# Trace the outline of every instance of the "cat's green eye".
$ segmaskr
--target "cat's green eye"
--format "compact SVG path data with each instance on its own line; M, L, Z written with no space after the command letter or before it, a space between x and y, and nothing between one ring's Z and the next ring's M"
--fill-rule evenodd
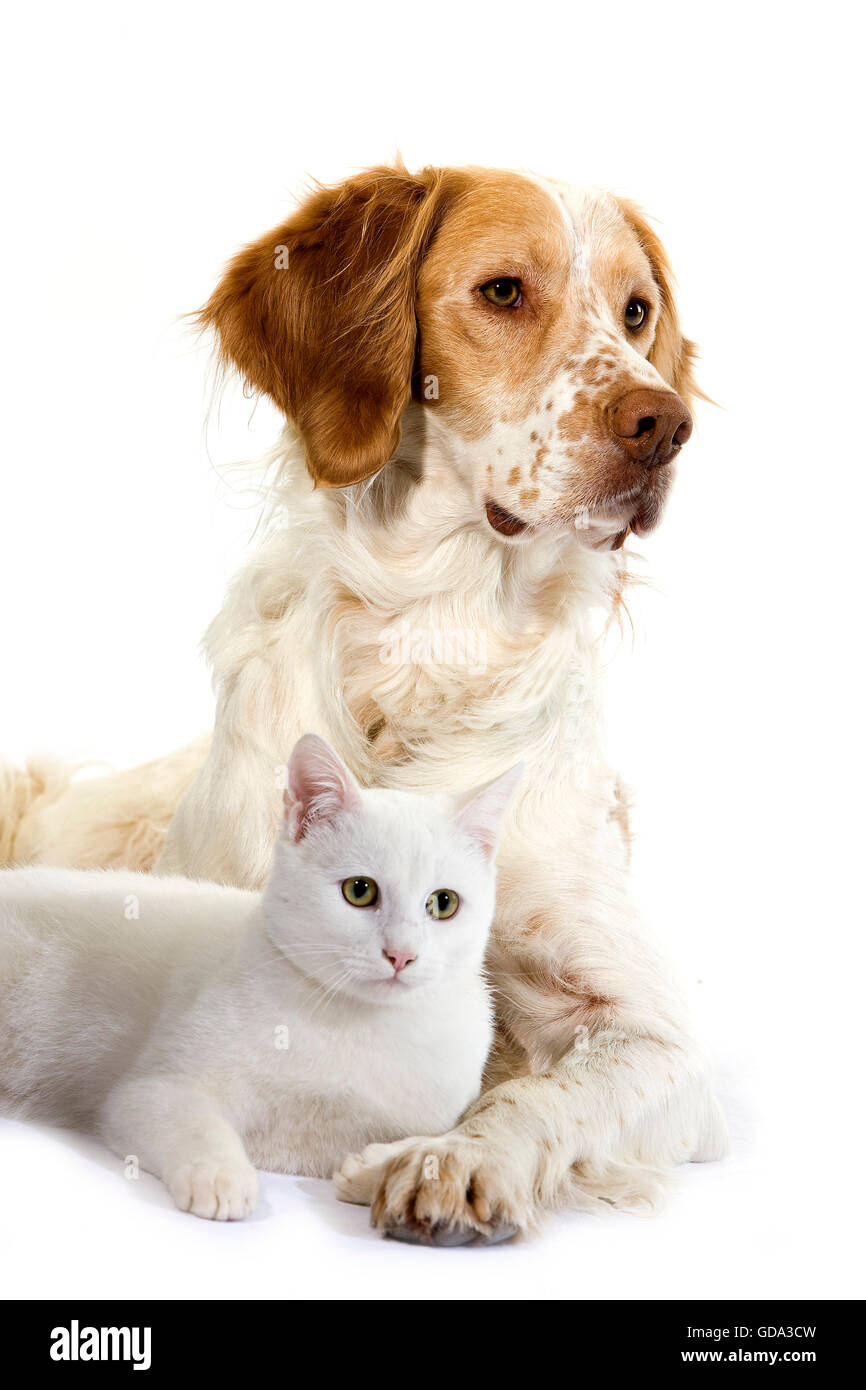
M378 899L378 886L374 880L361 876L347 878L342 884L342 893L347 902L356 907L368 907L374 905Z
M460 903L459 895L452 890L442 889L431 894L428 898L426 904L426 909L429 915L435 919L442 920L453 917L457 911Z

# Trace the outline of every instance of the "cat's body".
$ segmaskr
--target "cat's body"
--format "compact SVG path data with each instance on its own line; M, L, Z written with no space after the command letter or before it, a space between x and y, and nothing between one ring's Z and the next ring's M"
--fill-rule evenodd
M105 1101L113 1089L130 1077L155 1073L183 1077L213 1093L234 1119L255 1167L328 1177L347 1154L366 1143L447 1128L476 1095L491 1034L486 989L477 971L433 983L396 1008L343 994L323 1004L323 989L296 968L267 937L260 894L210 884L124 872L96 872L35 867L0 873L0 1102L8 1110L79 1128L101 1128ZM123 914L134 903L141 915L128 921Z
M264 893L133 873L28 868L0 873L0 1106L10 1112L98 1130L115 1152L162 1176L180 1206L205 1216L242 1217L255 1205L256 1167L325 1176L363 1145L447 1129L477 1094L491 1038L491 1008L481 966L496 892L484 795L458 815L439 800L381 791L360 793L339 763L318 740L305 739L304 767L295 751L287 831L277 845L273 873ZM454 919L435 920L426 900L445 888L460 899ZM342 891L352 875L351 884L374 884L376 902L357 905Z

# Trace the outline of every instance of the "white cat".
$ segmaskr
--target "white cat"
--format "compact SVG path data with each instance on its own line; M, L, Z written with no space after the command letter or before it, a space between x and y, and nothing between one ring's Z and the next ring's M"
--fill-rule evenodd
M180 1209L214 1219L243 1218L257 1201L257 1167L324 1177L363 1145L447 1130L478 1092L492 1036L491 1005L481 969L495 900L495 850L501 818L521 768L505 774L458 810L444 798L359 788L342 762L322 740L307 734L296 745L289 766L285 819L265 893L133 873L29 867L0 873L0 1108L99 1131L113 1150L161 1177Z

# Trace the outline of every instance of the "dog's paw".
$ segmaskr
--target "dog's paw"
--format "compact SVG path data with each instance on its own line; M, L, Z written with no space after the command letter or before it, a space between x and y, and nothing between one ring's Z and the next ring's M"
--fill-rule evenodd
M202 1218L222 1221L245 1219L255 1208L258 1197L258 1175L252 1165L231 1160L223 1161L200 1160L179 1166L166 1176L166 1185L179 1209Z
M387 1162L372 1205L372 1223L387 1236L407 1242L445 1246L498 1243L532 1229L532 1203L522 1172L499 1151L491 1149L484 1140L453 1134L434 1139L416 1140Z

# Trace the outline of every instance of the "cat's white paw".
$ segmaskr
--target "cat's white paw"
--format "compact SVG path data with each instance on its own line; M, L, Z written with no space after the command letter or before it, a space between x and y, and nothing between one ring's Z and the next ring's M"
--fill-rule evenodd
M417 1141L411 1139L390 1143L373 1143L366 1146L360 1153L349 1155L332 1176L336 1197L344 1202L370 1206L381 1181L386 1163Z
M220 1161L200 1160L180 1166L166 1176L166 1185L179 1209L202 1218L222 1221L245 1219L255 1208L258 1197L258 1174L252 1165L231 1160Z

